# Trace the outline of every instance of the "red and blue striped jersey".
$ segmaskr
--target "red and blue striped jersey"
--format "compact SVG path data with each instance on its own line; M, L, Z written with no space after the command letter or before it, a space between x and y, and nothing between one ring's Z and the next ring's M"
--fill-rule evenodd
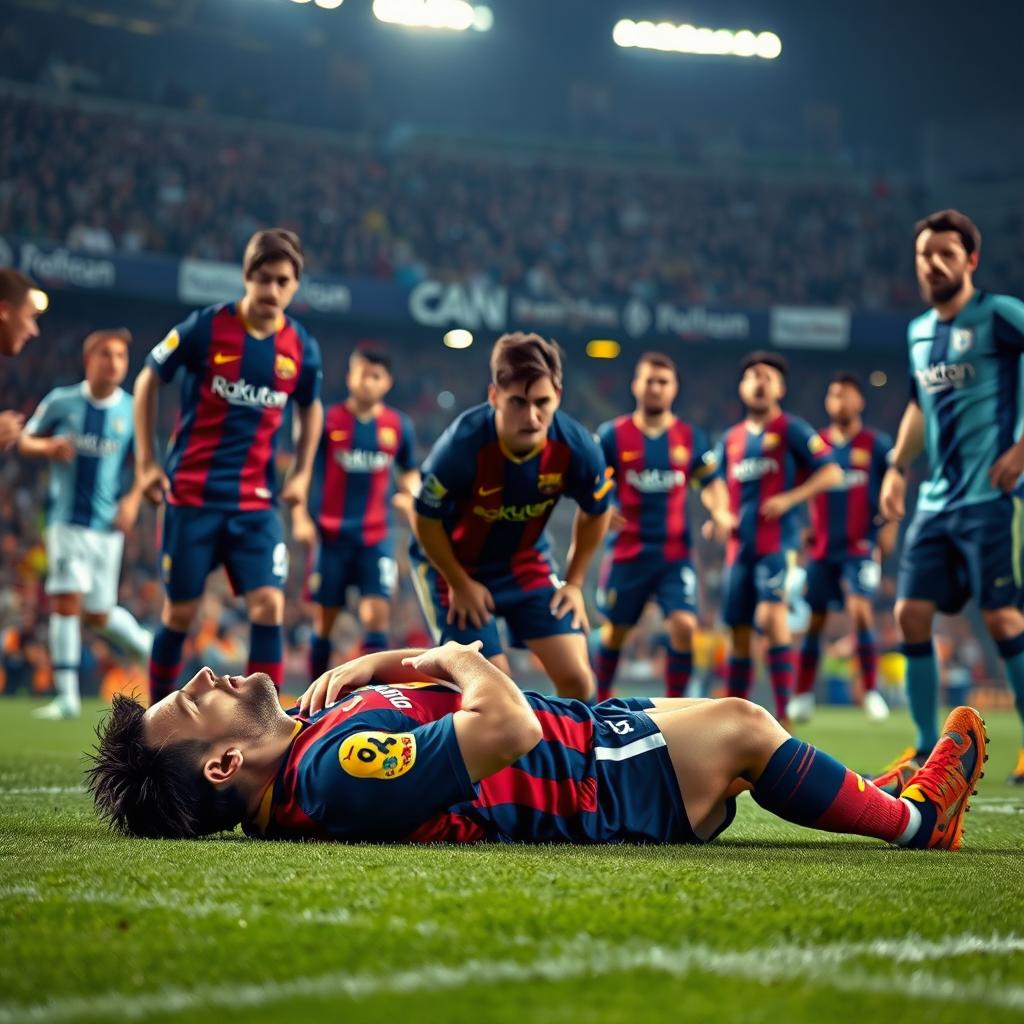
M811 558L818 559L852 556L867 557L871 555L877 537L880 487L887 466L886 457L892 446L891 437L866 427L847 442L838 444L830 437L830 427L825 427L819 432L824 441L831 444L834 459L843 470L844 478L841 487L818 494L809 502L812 533L808 553Z
M806 421L783 412L767 423L761 432L752 431L744 421L737 424L726 433L719 445L719 463L724 473L730 496L730 508L738 523L727 546L726 561L731 564L740 558L752 559L799 547L800 510L795 507L776 520L766 520L760 510L768 498L791 489L813 472L834 461L830 447Z
M165 469L172 485L167 501L176 505L246 511L270 508L277 492L274 458L286 405L291 399L306 407L319 398L322 360L317 342L294 320L285 316L277 333L262 339L252 336L233 302L197 310L175 328L151 351L146 361L164 383L171 381L180 368L184 369L178 418Z
M606 460L614 475L615 489L612 496L626 522L619 531L609 534L608 545L614 563L649 556L675 561L690 557L691 536L687 515L688 485L705 486L717 477L717 457L703 430L677 418L664 432L652 438L637 426L632 415L624 415L600 425L597 434Z
M423 482L416 504L417 514L442 521L459 563L477 580L511 574L523 591L551 586L552 568L547 556L549 544L544 528L556 503L563 494L572 497L586 514L598 514L606 511L612 486L599 445L585 428L560 410L556 412L543 447L523 459L507 452L496 434L494 409L487 403L461 413L436 443L422 466ZM421 550L415 550L416 558L426 559Z
M363 421L342 402L328 409L316 459L310 501L311 512L323 538L332 541L343 539L356 541L368 546L379 544L389 536L393 525L392 500L395 490L394 469L404 472L415 468L415 437L412 422L405 414L384 405L375 417Z
M542 728L542 742L511 765L473 784L457 744L453 714L461 707L461 693L443 683L374 685L356 691L311 719L297 719L294 739L274 782L266 790L255 818L244 825L250 835L268 838L308 838L379 842L594 842L635 839L675 841L685 833L677 785L662 735L648 716L600 704L595 710L580 702L524 693Z

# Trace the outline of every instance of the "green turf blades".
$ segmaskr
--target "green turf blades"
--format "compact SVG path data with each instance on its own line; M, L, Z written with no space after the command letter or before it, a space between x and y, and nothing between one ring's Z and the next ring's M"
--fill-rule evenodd
M32 723L27 700L0 699L0 986L0 1024L17 1019L70 1020L288 1021L313 1014L408 1015L419 1021L631 1021L650 1019L853 1021L872 1011L889 1019L907 1009L938 1022L983 1013L987 1022L1020 1019L1024 1002L1024 873L1024 799L994 772L983 782L960 854L910 853L865 840L811 833L772 818L744 797L734 828L710 848L381 848L257 843L237 837L189 843L123 841L108 836L95 821L78 773L98 706L89 702L80 722ZM908 733L905 717L869 727L857 712L824 709L804 735L859 768L884 763ZM1012 714L987 714L994 766L1014 758L1017 725Z

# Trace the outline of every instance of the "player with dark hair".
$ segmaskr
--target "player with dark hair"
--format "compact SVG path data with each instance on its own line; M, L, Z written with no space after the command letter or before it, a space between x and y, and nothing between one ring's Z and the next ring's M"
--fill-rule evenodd
M183 839L230 829L240 822L251 837L383 842L438 842L703 843L717 837L734 819L736 794L749 788L756 803L786 820L817 829L876 838L912 848L960 848L964 815L987 756L984 723L970 707L951 713L942 741L900 797L892 797L809 744L789 736L768 712L744 700L628 699L588 706L581 702L526 693L479 652L480 641L468 647L451 642L435 650L387 652L358 658L310 685L299 707L286 714L268 676L224 677L204 668L182 688L147 710L131 698L116 696L112 713L101 726L87 779L98 811L119 833Z
M729 510L729 495L717 471L716 456L703 430L676 417L671 409L680 389L676 364L664 353L647 352L636 363L631 389L637 406L633 412L602 424L596 432L608 464L614 473L613 513L598 593L598 607L607 620L600 630L600 642L594 661L599 701L609 697L622 646L649 600L656 600L662 611L669 640L666 668L666 696L682 697L691 674L693 638L697 627L697 576L692 560L687 504L688 491L696 486L722 543L726 542L735 523Z
M50 461L45 537L47 556L46 591L50 598L49 648L57 698L35 712L37 718L58 719L77 717L80 711L79 670L81 662L81 626L83 622L139 660L148 659L153 637L117 599L125 532L131 530L137 517L142 494L125 486L133 450L132 396L121 387L128 371L131 334L125 328L93 331L82 344L85 379L77 384L53 389L38 406L17 443L20 455Z
M279 228L254 233L247 246L243 262L244 298L196 311L154 347L135 383L136 472L140 490L156 505L166 500L162 531L162 575L167 595L150 662L151 698L158 701L178 683L185 637L196 615L209 573L223 564L236 593L244 595L250 622L249 672L264 671L280 686L283 674L283 587L289 567L281 520L273 505L278 495L274 459L287 404L294 400L299 427L294 464L280 496L290 506L306 502L323 416L320 400L321 358L317 342L285 312L298 288L304 260L297 235ZM159 388L182 369L181 406L165 470L157 463L152 444Z
M394 383L390 360L383 351L361 346L350 355L347 377L348 398L328 409L316 460L309 507L297 503L292 514L294 539L317 548L315 564L308 578L309 595L314 603L314 630L310 654L310 676L316 678L327 669L331 656L331 631L351 585L359 591L358 617L363 630L363 653L389 647L390 603L397 580L392 506L411 516L412 500L419 491L419 474L415 459L415 436L410 417L382 402Z
M787 708L791 721L809 721L814 711L814 689L820 653L820 641L830 608L845 607L855 631L864 709L871 720L887 719L890 709L876 687L878 657L875 638L873 601L881 578L881 558L893 552L898 526L892 522L879 529L878 497L892 438L865 425L862 417L865 404L863 385L858 375L846 371L834 374L826 392L825 407L830 423L819 432L844 474L840 486L818 493L810 502L811 525L807 548L807 601L812 612L800 655L796 691Z
M1018 712L1024 723L1024 614L1019 607L1022 598L1021 549L1022 504L1018 492L1024 465L1024 443L1019 389L1024 338L1024 304L1017 298L980 291L972 281L979 262L981 235L974 223L958 210L940 210L915 224L916 273L921 295L932 308L911 321L908 330L910 394L882 485L880 503L883 516L897 522L905 516L906 470L920 453L926 450L931 474L919 489L915 514L906 533L898 574L896 614L906 659L906 689L917 732L915 744L895 760L880 783L896 788L933 747L938 736L938 673L931 639L934 613L957 614L972 596L978 599L983 619L1003 658ZM1010 781L1024 786L1024 744Z
M26 275L12 268L0 267L0 356L13 357L18 355L30 339L39 335L37 318L48 306L48 297ZM0 452L8 450L17 442L24 422L23 414L12 410L0 411Z
M504 617L514 644L525 644L539 659L561 695L589 700L595 691L584 634L589 628L582 590L586 570L604 535L608 519L608 493L612 487L601 450L587 429L558 409L562 392L562 365L559 347L534 334L514 333L500 337L492 350L488 401L461 414L436 443L422 466L423 484L416 502L416 543L412 547L417 595L435 640L482 641L484 654L506 671L508 667L495 617ZM560 579L550 555L545 526L561 495L570 495L578 504L564 579Z
M740 363L739 396L746 409L745 419L728 430L719 445L719 460L730 495L730 509L737 523L727 545L723 616L733 635L727 689L730 696L748 697L752 683L752 639L755 625L764 633L768 644L768 665L777 718L784 719L792 689L793 669L787 598L787 576L795 562L799 539L798 506L842 482L842 473L833 459L829 445L802 419L783 412L780 403L785 394L788 365L779 354L757 350L746 355Z

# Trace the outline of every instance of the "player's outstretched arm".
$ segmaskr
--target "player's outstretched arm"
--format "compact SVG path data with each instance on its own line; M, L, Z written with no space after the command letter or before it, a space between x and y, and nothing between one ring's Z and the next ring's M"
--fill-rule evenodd
M27 433L22 433L17 442L17 449L20 455L31 458L45 458L53 461L67 463L71 462L75 456L75 449L74 444L68 436L37 436Z
M736 518L731 511L729 493L724 479L716 478L700 491L701 502L710 514L710 529L705 535L721 544L726 544L737 524Z
M889 455L889 468L883 477L879 500L880 512L885 519L894 522L900 522L905 516L906 482L905 471L924 448L925 429L923 412L916 401L910 400L901 419L895 445Z
M308 499L314 459L322 432L324 417L322 402L318 399L306 406L296 406L297 431L295 459L281 493L282 500L289 506L304 505Z
M442 521L416 514L414 532L426 556L445 579L451 592L447 620L448 624L457 625L459 629L480 628L488 622L495 609L494 600L486 586L472 579L458 561Z
M588 633L590 629L582 589L587 570L607 531L611 515L610 508L593 516L577 508L574 519L572 537L567 559L565 583L556 593L551 602L551 612L557 618L562 618L567 614L572 614L572 624L574 628L581 628Z
M138 375L133 390L134 397L135 447L135 489L142 493L151 504L158 505L163 501L164 494L170 489L169 481L155 458L154 442L160 378L151 367L145 366Z
M451 641L441 646L406 659L406 664L429 676L454 683L462 692L461 709L453 714L457 741L470 778L475 782L507 767L534 748L542 740L542 728L534 712L516 683L480 654L480 641L465 646Z

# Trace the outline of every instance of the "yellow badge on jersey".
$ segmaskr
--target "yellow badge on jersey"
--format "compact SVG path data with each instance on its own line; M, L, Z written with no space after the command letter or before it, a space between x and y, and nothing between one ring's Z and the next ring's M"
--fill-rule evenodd
M777 447L780 441L780 435L773 432L769 432L764 435L762 447L764 451L768 451Z
M387 426L381 426L378 430L378 444L385 449L397 447L397 434L394 428Z
M551 472L538 474L538 490L542 493L549 494L561 489L563 485L563 474L560 472Z
M416 757L416 739L411 733L392 734L374 731L355 733L345 738L339 749L339 760L341 768L352 777L367 779L391 779L401 777L413 767Z
M865 468L870 465L872 456L870 452L864 449L854 449L851 453L850 460L852 465L859 467Z
M670 459L673 464L678 465L686 464L689 460L690 456L690 451L684 445L680 444L672 447L670 451Z
M282 380L290 380L295 378L298 371L296 363L293 359L283 354L279 354L276 356L274 369L275 375Z
M161 364L179 347L180 341L180 337L177 330L171 330L159 344L151 351L151 355L155 362Z
M820 455L826 448L826 444L819 434L813 434L808 441L808 449L812 455Z

